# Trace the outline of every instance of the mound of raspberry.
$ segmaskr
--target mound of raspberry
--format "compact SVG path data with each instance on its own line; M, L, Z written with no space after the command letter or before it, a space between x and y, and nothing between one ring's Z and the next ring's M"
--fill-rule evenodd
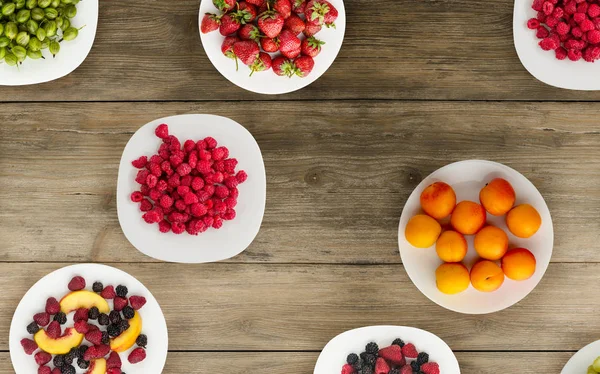
M538 44L543 51L553 51L556 59L561 60L576 61L583 60L587 62L593 62L600 59L600 6L597 0L534 0L531 8L537 12L537 16L528 20L527 27L535 32L536 36L540 40Z
M182 143L176 136L170 135L167 124L160 124L154 132L158 138L162 139L162 143L156 153L149 158L145 155L131 162L139 170L135 179L140 185L140 189L131 193L131 201L139 204L142 218L147 224L157 224L160 233L168 233L198 235L210 229L220 229L224 221L233 220L236 216L235 210L239 193L238 186L246 181L248 176L244 170L236 170L238 162L236 158L229 158L229 148L219 145L215 139L211 137L198 140L187 140Z

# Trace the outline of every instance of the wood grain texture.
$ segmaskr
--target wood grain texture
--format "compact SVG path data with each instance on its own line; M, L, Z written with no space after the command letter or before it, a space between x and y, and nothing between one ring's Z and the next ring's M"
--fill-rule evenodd
M350 101L334 103L310 103L310 117L305 102L280 103L265 112L254 110L267 103L137 103L96 103L0 105L0 261L55 261L144 262L153 260L140 254L127 242L118 224L115 200L117 170L123 147L135 130L148 121L173 114L205 112L226 115L243 124L253 133L262 149L267 171L268 195L265 216L261 230L253 244L231 262L310 263L398 263L397 225L404 202L417 184L432 171L448 163L464 159L488 159L505 163L527 176L539 189L549 205L555 228L554 262L600 262L597 244L600 240L600 173L600 134L597 130L598 104L580 103L403 103Z
M411 282L401 265L322 265L230 264L186 265L163 264L117 264L118 268L128 272L145 284L157 299L165 315L169 331L170 350L229 351L233 350L318 351L333 337L346 330L369 325L406 325L428 330L445 340L453 350L484 351L519 351L576 350L596 339L600 324L597 314L600 307L600 300L593 296L599 285L600 264L551 264L542 282L526 299L506 310L488 315L462 315L443 309L424 297ZM44 275L66 264L0 264L0 336L7 336L12 315L19 301L29 287ZM7 339L0 341L0 350L7 350ZM23 325L23 337L27 334Z
M222 374L233 371L240 374L261 374L267 372L274 374L290 374L291 372L299 374L309 374L313 373L318 353L287 352L283 353L263 352L252 352L248 353L240 352L170 352L163 374L178 374L182 372L192 374ZM460 364L462 374L496 374L500 366L505 373L536 374L541 372L558 373L571 355L569 352L547 353L530 352L524 353L484 353L458 352L457 357ZM14 372L7 353L0 353L0 374L13 374ZM535 368L531 364L532 360L536 362Z
M341 52L329 71L320 79L309 87L289 95L263 96L244 91L223 78L206 57L198 32L198 0L178 0L175 6L170 1L152 0L129 0L126 5L118 1L101 1L99 23L96 41L86 61L72 74L56 81L35 86L12 88L3 87L0 101L126 101L165 100L348 99L531 100L599 100L600 93L562 90L545 85L530 75L520 63L513 45L512 24L513 2L498 0L480 2L473 0L398 0L346 0L348 22L345 40Z

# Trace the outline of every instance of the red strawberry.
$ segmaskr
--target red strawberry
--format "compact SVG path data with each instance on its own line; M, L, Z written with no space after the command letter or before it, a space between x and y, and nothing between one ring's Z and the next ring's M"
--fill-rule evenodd
M122 372L120 368L110 368L109 370L108 368L106 374L122 374Z
M40 366L38 369L38 374L52 374L52 369L49 368L51 367L45 366Z
M257 43L253 41L239 41L241 42L236 42L233 46L234 53L244 64L249 65L253 64L258 57L260 49Z
M220 23L220 17L215 14L210 13L206 13L203 17L200 28L202 33L205 34L216 30L219 29Z
M388 374L388 373L390 370L390 368L386 361L382 358L381 357L377 359L375 367L375 374Z
M429 362L424 364L421 366L421 371L426 374L440 374L440 371L439 366L437 363L433 362Z
M246 0L248 3L253 5L257 7L261 7L261 6L265 5L266 1L267 0Z
M85 334L85 339L91 343L95 345L101 345L103 336L101 331L99 330L93 330Z
M222 36L226 36L230 35L238 31L241 26L240 20L233 13L229 13L222 16L219 30Z
M56 314L60 312L60 305L58 301L54 298L52 297L47 299L45 310L48 314L52 315Z
M139 363L139 362L143 361L146 357L146 353L144 349L142 348L137 348L132 351L128 357L128 361L133 364Z
M130 304L134 310L138 310L142 308L146 303L146 298L141 296L131 296L129 299Z
M292 58L285 54L290 53L296 50L299 50L301 46L301 42L299 38L295 34L288 30L282 30L282 31L279 37L280 43L280 50L285 57Z
M258 21L258 27L266 36L270 38L274 38L279 35L283 27L284 23L284 19L281 14L273 11L267 11L260 14Z
M346 364L342 367L342 369L341 374L352 374L356 371L355 370L352 365Z
M238 32L238 35L240 39L245 40L252 40L257 42L261 39L261 35L260 31L255 25L251 24L246 24L240 28Z
M272 61L270 55L264 52L259 52L259 56L256 60L250 67L252 71L250 75L257 71L265 71L270 69L272 65Z
M305 77L308 76L313 69L314 65L314 61L312 57L308 56L300 56L294 60L297 69L295 74L301 77Z
M306 0L292 0L292 11L297 14L299 15L304 13L306 5Z
M283 56L289 59L293 59L299 56L301 52L301 48L297 48L297 49L289 51L284 52L282 51Z
M244 19L247 23L251 22L255 20L257 16L257 10L255 6L245 1L241 1L238 5L238 9L244 13Z
M81 334L86 334L89 330L89 325L86 321L82 320L75 322L74 326L75 330Z
M83 308L79 308L75 313L73 318L74 322L84 321L87 322L88 318L88 309Z
M46 330L47 335L53 339L57 339L62 335L60 323L56 321L52 321L48 326Z
M262 38L261 37L260 42L262 49L266 52L277 52L279 49L279 40L277 37L273 39L269 38Z
M234 0L213 0L213 3L219 10L224 11L228 11L234 8L236 1Z
M30 355L38 349L38 345L33 340L24 338L20 342L24 350L27 355Z
M324 22L325 26L329 28L331 27L335 28L335 23L333 23L337 20L338 16L338 11L331 3L327 3L329 4L329 12L326 13L324 18Z
M400 370L400 374L413 374L412 367L409 365L404 365Z
M111 285L106 287L105 287L103 291L99 294L105 299L114 299L114 298L116 295L116 293L113 286Z
M303 32L306 26L304 22L298 15L294 14L291 15L291 16L287 18L284 24L284 29L288 29L289 30L296 35L297 35Z
M302 41L301 49L301 53L304 55L310 56L311 57L315 57L319 54L321 50L321 46L325 44L326 43L313 37L310 37Z
M260 15L265 12L269 10L270 10L270 6L268 5L270 2L265 1L262 6L260 6L256 9L258 9L258 14Z
M285 19L287 19L291 14L292 8L290 0L275 0L274 4L273 5L273 9L280 14Z
M312 23L307 23L304 31L303 32L306 37L310 37L315 35L316 34L321 31L322 27L321 25L311 24Z
M120 357L118 353L113 351L114 352L111 352L106 362L107 366L107 368L118 368L120 369L122 367L122 363Z
M34 315L33 320L41 327L47 326L50 321L50 315L47 313L38 313Z
M41 366L44 365L52 360L52 355L48 353L41 351L37 353L36 353L34 357L35 360L37 365Z
M321 25L325 24L325 18L327 14L333 9L335 9L331 4L325 0L310 0L306 5L305 11L305 15L308 23L311 23ZM335 18L332 21L331 17L327 19L332 23L337 17L337 10L335 10L336 14Z
M72 278L68 285L68 289L71 291L78 291L84 289L86 285L86 282L84 278L80 276L74 276L76 277Z
M290 77L294 74L295 70L295 66L292 61L288 60L281 56L277 56L272 62L272 66L273 70L277 75L282 76L286 76Z
M125 298L124 298L117 296L114 300L114 310L119 311L123 310L124 307L128 305L128 300Z
M400 366L404 360L402 352L401 347L397 345L393 345L379 350L379 356L383 358L390 363L397 366Z
M237 58L233 50L233 45L240 40L237 36L229 36L224 39L221 48L222 53L227 57L235 60L236 64L236 72L238 67ZM199 167L200 163L198 163Z
M407 358L417 358L418 354L418 352L415 347L412 343L407 343L409 344L405 344L403 348L402 346L402 354Z

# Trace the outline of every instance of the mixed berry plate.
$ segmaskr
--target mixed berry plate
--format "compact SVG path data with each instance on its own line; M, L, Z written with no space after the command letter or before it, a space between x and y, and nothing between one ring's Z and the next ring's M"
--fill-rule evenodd
M72 20L72 24L82 28L75 40L60 42L61 49L54 59L47 49L43 52L45 59L34 60L27 58L18 68L15 66L9 66L5 63L0 63L0 86L13 86L37 84L55 80L69 74L80 66L86 58L90 52L95 39L98 22L99 6L99 0L87 0L81 1L77 4L77 14Z
M565 374L586 373L588 368L600 354L600 340L594 342L589 344L574 354L564 367L561 372L561 374Z
M201 263L219 261L235 256L243 251L252 243L261 226L266 202L266 177L264 164L259 146L249 131L233 120L219 116L204 114L188 114L158 119L145 125L133 135L124 150L119 169L117 189L117 205L119 222L125 235L134 247L148 256L165 261L185 263ZM225 221L220 229L211 228L195 236L184 232L180 234L161 232L156 224L148 224L144 219L139 204L132 201L131 194L140 189L140 185L135 181L138 170L131 163L143 155L149 157L156 153L162 141L155 135L155 131L160 124L167 124L170 134L180 138L182 143L187 139L197 141L211 136L219 145L227 148L229 157L237 159L237 170L245 170L248 179L237 187L239 192L234 219Z
M533 0L515 0L513 19L513 32L515 48L522 64L535 78L549 85L560 88L576 90L600 90L600 74L598 74L598 64L586 62L582 59L576 62L570 61L569 59L561 60L556 59L554 51L543 51L538 44L541 40L536 37L536 31L528 29L527 24L528 20L536 17L537 12L532 9Z
M388 346L396 339L400 338L407 343L412 343L419 352L426 352L429 356L429 362L436 362L439 366L439 372L445 374L460 374L459 364L454 354L450 348L442 339L431 333L417 328L400 326L368 326L347 331L335 337L325 346L318 359L313 374L324 374L339 373L341 368L346 364L346 359L349 354L362 352L368 343L374 342L381 348Z
M35 320L33 316L45 310L47 299L53 297L60 301L61 311L68 304L84 308L83 304L96 305L103 303L108 310L116 310L113 300L106 300L98 294L92 291L92 284L98 281L103 283L107 289L121 284L127 288L127 295L145 298L145 304L132 314L136 315L129 320L131 326L115 339L110 348L118 350L122 366L122 371L128 373L160 374L165 364L168 350L168 337L166 321L158 302L144 285L132 276L116 268L97 264L79 264L59 269L45 276L29 289L17 307L11 323L9 339L10 356L16 374L29 374L38 372L38 365L33 355L27 355L22 344L23 339L33 340L55 350L63 349L67 341L51 341L46 337L51 327L43 327L38 331L45 336L33 338L28 326ZM141 350L137 344L140 333L147 336L146 358L140 362L133 364L128 361L128 357L136 349ZM74 327L74 313L69 313L62 328L63 332L62 338L77 335L77 331ZM71 280L79 276L86 280L86 287L78 292L71 292L68 287ZM77 373L87 372L79 367L76 358L73 363ZM79 340L79 344L92 345L86 340ZM93 320L90 317L89 324L98 323L99 319ZM53 367L52 359L46 366ZM116 343L129 340L120 346ZM123 309L124 320L127 313ZM70 327L72 334L67 333ZM60 352L49 352L58 355Z
M223 55L221 48L224 38L218 30L207 34L199 33L205 51L212 64L223 76L236 85L246 90L262 94L284 94L301 89L311 84L324 74L334 62L342 46L346 25L346 16L343 0L330 0L331 4L337 8L339 14L334 27L328 28L324 27L314 36L325 42L319 55L314 58L314 67L311 73L305 77L292 76L291 78L276 75L272 70L256 72L250 77L251 69L238 61L239 66L237 70L235 61ZM211 0L201 0L199 15L199 25L206 13L218 14L219 12ZM272 58L278 53L271 53Z
M417 288L432 301L447 309L466 314L482 314L495 312L511 306L523 299L535 288L542 278L549 264L553 248L553 226L549 210L541 194L527 178L512 168L495 162L479 160L468 160L450 164L438 169L423 180L415 189L407 200L401 216L398 235L399 249L403 264L409 276ZM503 217L498 217L487 214L487 222L508 232L510 247L523 247L529 249L534 255L537 261L537 267L532 277L524 281L517 282L507 278L497 291L486 293L477 291L471 286L462 293L451 295L444 294L437 289L435 276L436 268L442 264L433 246L425 249L412 247L405 237L405 228L410 218L421 212L420 195L427 186L438 181L442 181L450 185L456 193L456 201L469 200L479 202L479 191L492 178L503 178L509 182L517 192L516 197L516 204L526 203L532 205L540 214L542 221L541 227L535 235L527 239L518 238L509 232ZM473 246L473 235L466 236L469 247L464 263L469 269L478 258Z

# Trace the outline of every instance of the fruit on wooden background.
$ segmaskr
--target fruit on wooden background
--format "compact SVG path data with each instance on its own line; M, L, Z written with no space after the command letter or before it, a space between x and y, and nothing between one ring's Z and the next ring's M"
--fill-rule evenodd
M516 248L509 250L502 259L502 268L507 278L518 281L522 281L530 278L535 273L536 267L536 260L534 255L528 250L524 248Z
M453 230L449 230L443 232L439 237L436 243L436 253L441 260L445 262L459 262L463 260L468 250L468 245L463 235Z
M81 308L90 309L96 306L101 313L110 313L110 308L106 300L101 296L93 292L83 290L69 293L60 301L60 307L62 312L66 314Z
M476 290L483 292L492 292L500 288L504 281L504 274L501 268L494 262L487 260L481 260L472 267L470 275L471 279L471 283Z
M496 178L489 182L485 187L481 189L479 196L480 202L487 212L495 216L501 216L507 214L514 205L516 197L515 192L511 184L503 178Z
M421 206L424 212L436 219L442 219L450 215L455 207L456 203L456 196L454 191L451 186L443 182L435 182L424 189L420 197Z
M506 223L511 233L516 236L522 238L528 238L534 235L540 228L542 221L541 217L535 208L528 204L521 204L509 211L506 217Z
M62 336L55 338L50 337L45 330L41 329L34 336L34 340L37 344L39 348L45 352L52 354L67 354L71 349L80 345L85 335L79 333L73 328L67 328Z
M471 235L475 234L484 226L486 219L486 211L481 205L471 201L462 201L457 204L452 213L451 218L451 224L455 230L465 235Z
M509 240L507 234L500 228L491 225L483 228L475 235L474 242L474 247L480 257L489 260L495 261L500 259L504 256L508 249Z
M406 226L405 232L405 236L408 242L415 247L420 248L429 248L436 242L441 232L441 225L434 219L426 215L421 214L415 216L410 219Z
M467 289L470 283L470 277L468 269L461 263L444 263L438 267L435 273L436 277L436 283L437 287L442 293L449 294L457 294Z

